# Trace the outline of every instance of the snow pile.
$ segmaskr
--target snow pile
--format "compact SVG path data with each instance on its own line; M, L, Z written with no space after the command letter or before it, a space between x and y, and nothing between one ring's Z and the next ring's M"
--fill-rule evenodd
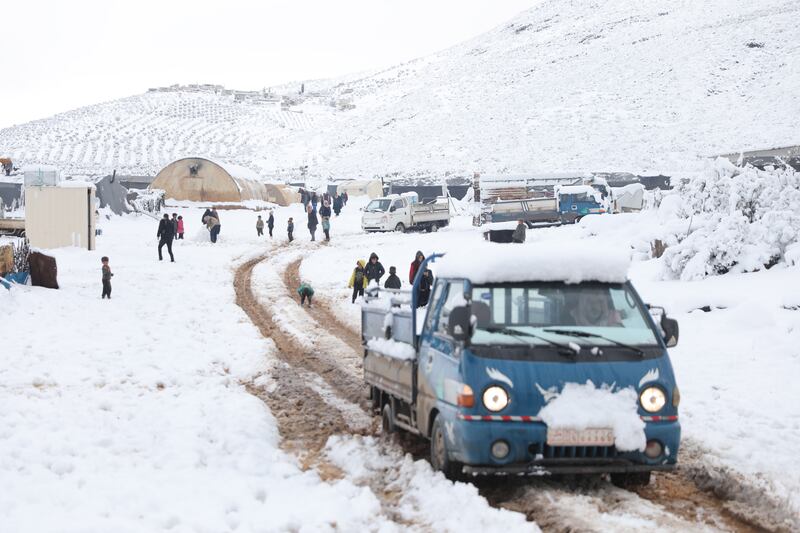
M706 173L677 186L683 205L678 215L687 221L687 226L682 232L668 236L664 264L668 274L683 280L695 280L711 275L729 272L750 272L781 262L788 262L786 255L788 246L797 242L800 231L800 175L792 169L763 171L750 167L737 167L720 157Z
M367 341L367 348L386 356L402 360L412 360L416 358L416 353L412 345L390 339L374 338Z
M489 531L515 531L535 533L541 530L534 524L527 522L524 515L509 510L492 508L474 485L467 483L454 483L448 480L440 473L434 472L427 461L421 460L414 461L410 455L403 456L399 449L370 437L344 437L334 436L329 439L325 449L326 456L357 484L376 484L388 493L397 491L402 495L396 505L396 512L408 526L408 530L467 533Z
M646 445L645 426L638 413L638 400L636 392L630 387L613 392L613 388L605 385L598 388L589 380L586 384L566 383L561 392L537 413L549 427L567 428L580 430L592 428L610 428L614 430L616 448L621 451L644 450Z
M560 242L535 243L529 246L521 246L483 242L449 252L434 263L437 277L465 278L474 283L489 283L535 281L577 283L588 281L595 281L613 283L626 281L630 261L630 251L596 244Z

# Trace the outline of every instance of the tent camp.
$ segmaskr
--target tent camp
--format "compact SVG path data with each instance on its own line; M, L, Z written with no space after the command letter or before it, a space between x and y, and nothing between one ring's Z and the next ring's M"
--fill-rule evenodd
M269 201L266 187L258 179L258 175L246 168L225 163L218 163L202 158L185 158L170 163L159 172L149 187L151 189L160 189L165 191L165 197L177 200L205 202L241 202L249 200Z
M353 180L339 184L337 188L337 193L341 194L345 192L350 196L362 196L366 195L370 198L377 198L383 196L383 186L380 180Z

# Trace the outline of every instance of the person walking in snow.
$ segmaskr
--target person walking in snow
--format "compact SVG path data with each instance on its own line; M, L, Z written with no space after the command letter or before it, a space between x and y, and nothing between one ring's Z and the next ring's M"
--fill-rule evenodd
M307 298L308 302L308 307L311 307L312 303L312 298L314 294L314 290L307 281L303 281L297 290L300 297L300 305L302 306Z
M415 257L414 261L411 263L409 273L409 283L413 285L415 277L419 268L421 264L425 259L424 255L421 251L417 251Z
M323 217L321 222L326 241L330 241L330 217Z
M526 238L526 231L527 227L523 220L519 220L517 225L512 235L512 242L517 243L524 243Z
M159 261L163 260L162 251L163 246L166 245L172 262L174 262L174 256L172 250L172 244L174 237L174 227L170 219L168 214L164 214L162 219L160 220L156 238L159 238L158 251Z
M401 282L400 278L396 274L396 266L390 266L389 275L386 280L384 284L384 288L391 289L401 289Z
M329 217L331 216L331 212L330 203L328 202L323 202L320 208L319 209L319 216L322 217Z
M289 242L293 242L293 231L294 229L293 218L289 216L287 226L288 238Z
M308 215L308 227L311 237L311 241L315 241L315 232L319 223L316 211L312 210Z
M363 297L365 288L367 287L367 279L365 275L365 264L363 260L358 260L357 264L352 273L349 282L348 287L353 288L352 302L353 304L358 296Z
M267 220L267 225L269 233L270 238L274 237L273 236L273 230L275 222L274 216L272 211L270 211L269 216Z
M177 237L178 239L183 240L184 238L184 234L185 230L183 218L182 216L178 216L178 224L177 228L178 232Z
M349 199L349 196L347 192L345 191L343 194L343 206L346 205Z
M337 218L340 214L342 207L342 200L341 196L337 194L334 198L333 203L333 210Z
M379 261L379 258L377 254L373 252L370 256L369 261L365 268L365 274L367 278L367 283L374 280L379 286L380 282L380 278L385 274L385 270L383 266Z
M114 275L111 271L109 264L109 258L105 256L101 258L102 268L102 292L101 299L107 298L111 300L111 278Z
M257 218L256 227L257 232L257 236L262 236L263 234L264 222L261 217L260 214Z

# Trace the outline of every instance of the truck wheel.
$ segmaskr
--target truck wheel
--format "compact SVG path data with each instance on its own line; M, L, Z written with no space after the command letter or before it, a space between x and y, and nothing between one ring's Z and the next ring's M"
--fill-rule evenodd
M405 227L403 223L398 223L395 228L395 231L402 233L405 233Z
M434 223L430 226L429 227L429 232L437 232L439 228L438 225L439 224Z
M450 460L448 456L447 446L444 425L439 416L434 421L431 434L430 455L430 461L432 466L435 470L443 472L446 478L452 481L456 481L462 479L462 465Z
M383 408L382 413L382 436L388 437L397 431L397 429L394 423L392 410L391 406L388 402Z
M625 489L636 487L647 486L650 482L651 476L651 472L618 473L611 473L611 482L616 486Z

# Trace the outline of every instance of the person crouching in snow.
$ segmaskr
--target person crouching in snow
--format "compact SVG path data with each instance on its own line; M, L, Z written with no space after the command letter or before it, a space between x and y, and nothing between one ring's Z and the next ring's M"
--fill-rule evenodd
M384 284L384 288L391 289L401 289L401 282L400 278L396 274L396 266L390 266L389 275Z
M307 281L303 281L297 290L300 297L300 303L301 307L305 302L307 298L308 301L308 307L311 307L314 290Z
M352 273L349 282L348 287L353 288L352 301L353 304L358 296L364 296L364 290L367 286L368 282L364 270L365 262L362 260L358 260L357 264Z

